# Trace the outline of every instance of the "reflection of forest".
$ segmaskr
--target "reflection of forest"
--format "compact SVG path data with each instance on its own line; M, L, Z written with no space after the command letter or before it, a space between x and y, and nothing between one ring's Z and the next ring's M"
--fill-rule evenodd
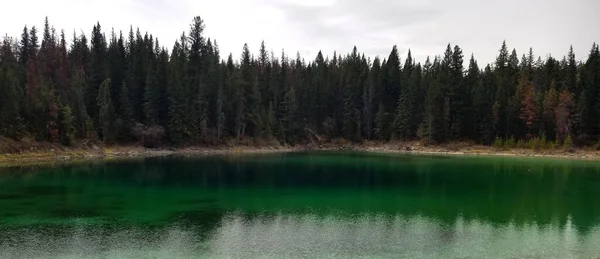
M365 214L346 217L335 214L324 215L279 213L272 215L243 215L237 214L226 216L211 238L210 252L214 254L226 254L236 258L251 257L255 255L265 256L287 254L299 255L309 248L316 253L324 251L342 258L380 257L385 258L486 258L490 256L500 258L593 258L600 250L597 244L600 240L600 228L594 228L583 237L571 228L569 221L564 227L550 226L542 228L527 224L519 226L511 224L500 227L478 220L468 221L459 216L449 225L426 217L418 216L406 217L402 216Z
M181 163L177 171L191 184L199 184L226 189L232 193L224 195L231 207L297 212L303 210L328 212L335 211L353 214L368 212L389 214L418 215L434 218L446 223L453 223L459 216L465 220L484 220L498 226L510 223L520 226L530 224L541 226L551 225L564 227L569 219L579 231L585 232L600 222L600 164L595 162L540 159L461 157L453 158L352 154L323 154L319 155L296 155L285 157L239 158L222 161ZM182 182L167 176L163 181ZM252 204L247 204L246 199L252 199Z
M36 206L20 206L18 211L11 211L13 216L34 215L48 215L54 217L77 215L96 217L120 217L124 215L139 221L147 220L200 219L213 212L220 214L229 211L240 211L251 214L275 214L279 213L350 217L364 214L427 218L451 227L459 221L485 223L497 228L512 225L518 227L534 226L565 228L569 223L583 235L600 223L600 163L561 160L479 157L437 157L323 153L240 157L215 157L200 159L152 159L106 164L91 164L49 169L42 172L5 175L0 183L11 187L0 191L0 196L15 198L0 200L0 205L9 206L18 199ZM452 238L452 232L439 234L445 238ZM56 210L56 203L60 204L63 210ZM57 195L38 198L53 192ZM212 215L213 221L220 216Z

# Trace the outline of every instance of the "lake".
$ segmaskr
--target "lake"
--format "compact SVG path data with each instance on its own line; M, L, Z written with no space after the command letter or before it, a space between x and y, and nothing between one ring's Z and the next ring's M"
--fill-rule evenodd
M1 169L0 174L0 258L600 258L600 162L534 158L398 155L343 152L310 152L260 155L150 158L107 162L94 161L56 166Z

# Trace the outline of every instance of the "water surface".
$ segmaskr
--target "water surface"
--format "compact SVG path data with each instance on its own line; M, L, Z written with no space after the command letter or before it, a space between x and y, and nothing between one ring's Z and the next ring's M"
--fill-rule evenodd
M320 152L238 156L214 156L198 158L158 158L113 162L92 162L54 167L0 170L0 258L596 258L600 257L600 162L538 158L422 156Z

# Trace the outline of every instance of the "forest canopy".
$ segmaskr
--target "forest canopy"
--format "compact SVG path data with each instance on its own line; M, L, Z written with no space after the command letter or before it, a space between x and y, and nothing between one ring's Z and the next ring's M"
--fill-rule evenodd
M474 56L466 57L460 47L448 45L443 54L430 56L424 63L415 62L410 51L402 60L395 45L387 57L368 58L355 47L349 54L333 53L330 57L319 52L315 58L289 57L283 52L277 57L263 42L255 56L245 44L241 57L221 58L217 42L204 34L205 22L196 16L188 29L174 44L169 52L153 35L131 28L128 34L103 31L99 23L93 26L90 36L74 33L71 42L67 43L64 30L59 33L46 20L39 40L37 27L25 28L19 38L5 36L0 47L0 135L16 139L30 136L39 141L59 142L67 146L79 139L98 139L108 143L134 143L143 135L162 138L175 145L217 144L231 141L247 143L272 142L291 144L306 143L315 137L327 139L342 138L356 142L367 140L424 140L431 144L456 140L490 144L496 139L526 140L540 138L561 142L572 139L579 145L596 143L600 134L600 53L598 44L593 43L587 59L578 61L571 47L565 46L566 55L562 57L536 57L532 48L521 56L502 41L495 63L479 65Z

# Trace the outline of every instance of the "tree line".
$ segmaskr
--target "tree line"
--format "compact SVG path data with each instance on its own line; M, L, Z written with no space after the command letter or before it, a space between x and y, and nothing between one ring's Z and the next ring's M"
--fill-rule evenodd
M490 144L499 138L525 140L540 137L562 142L568 139L580 145L596 143L600 134L600 53L598 45L594 43L586 60L577 62L572 46L564 58L536 57L532 49L520 57L503 42L494 63L480 66L472 54L467 63L461 47L448 45L443 54L429 57L422 64L414 60L409 50L404 62L400 58L397 47L393 47L388 57L369 59L355 48L348 54L334 53L330 58L319 52L314 59L307 61L300 56L290 57L283 51L278 57L262 43L255 57L244 44L241 58L221 59L217 41L204 36L205 22L199 17L194 17L188 32L183 33L168 52L153 35L131 28L128 34L110 32L108 37L99 24L94 25L90 37L74 33L70 43L66 42L64 30L58 35L46 18L40 43L37 27L25 27L19 39L6 36L0 47L0 135L16 139L32 137L39 141L60 142L68 146L78 139L99 139L108 143L131 143L143 139L164 140L177 145L234 143L262 143L274 141L290 144L306 143L317 140L341 138L356 142L367 140L422 140L432 144L458 140Z

